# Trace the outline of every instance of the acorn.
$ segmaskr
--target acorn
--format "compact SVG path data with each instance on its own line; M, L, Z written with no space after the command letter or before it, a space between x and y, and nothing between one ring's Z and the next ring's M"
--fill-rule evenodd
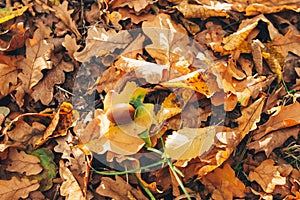
M114 105L112 108L111 108L107 110L106 114L108 119L113 123L117 124L118 125L126 124L130 122L134 119L135 109L133 106L127 103L122 103Z

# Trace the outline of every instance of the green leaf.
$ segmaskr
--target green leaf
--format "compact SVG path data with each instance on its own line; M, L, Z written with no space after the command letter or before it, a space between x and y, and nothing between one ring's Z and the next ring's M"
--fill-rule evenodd
M43 169L42 173L37 175L31 176L30 177L31 180L38 180L40 184L40 188L39 189L40 191L44 191L48 190L52 187L53 183L52 180L56 177L57 171L57 167L54 161L53 162L54 156L54 155L52 151L46 148L40 148L42 149L38 149L30 153L30 154L35 156L39 158L40 160L40 164L43 168Z

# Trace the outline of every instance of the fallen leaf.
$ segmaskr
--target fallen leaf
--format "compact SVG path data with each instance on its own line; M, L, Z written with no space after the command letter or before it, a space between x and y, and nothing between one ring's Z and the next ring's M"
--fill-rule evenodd
M121 56L115 63L116 68L121 70L127 72L127 73L133 71L137 77L138 78L144 78L148 83L155 84L160 83L163 77L163 71L167 69L167 67L163 65L157 65L157 64L139 60L132 59Z
M57 54L56 56L51 59L53 63L53 68L47 72L47 73L39 83L31 89L33 90L31 95L36 102L39 100L45 105L48 105L53 99L54 89L55 85L57 85L62 84L65 80L65 73L73 71L74 67L72 63L64 61L62 55L63 54Z
M23 14L28 8L28 6L23 6L21 5L17 7L13 7L1 8L0 11L0 24L8 21L15 18L16 17L23 15Z
M38 158L32 155L27 154L23 151L18 152L17 149L13 148L12 147L9 151L9 158L11 161L11 162L6 169L8 171L13 172L17 172L21 174L25 174L27 176L39 174L43 169L39 163L40 161Z
M206 155L213 146L214 146L215 142L215 137L216 133L222 130L222 127L207 127L203 128L185 128L175 131L170 135L166 138L165 147L165 151L167 156L173 159L179 160L183 160L190 159L203 156L206 152Z
M127 6L132 9L133 8L135 12L139 13L140 11L144 9L148 6L156 2L156 0L136 0L132 1L122 0L113 0L109 2L109 4L112 8L116 8L123 7Z
M26 28L24 28L24 24L23 22L19 22L21 23L11 25L8 30L3 33L0 34L0 50L3 51L12 51L20 48L24 46L26 37Z
M53 7L55 11L55 16L57 16L76 36L79 40L81 37L81 35L77 28L77 26L73 19L72 20L71 14L75 11L73 10L68 10L68 3L67 1L63 1L62 4L61 4L57 6L53 6Z
M92 26L92 27L88 29L88 35L86 39L86 45L84 49L80 52L76 52L73 54L75 59L80 62L88 62L93 56L97 56L102 55L109 53L113 53L113 52L116 48L123 49L129 45L132 41L133 39L129 32L124 30L119 31L118 33L115 31L111 29L112 30L107 31L103 28L98 27L96 26Z
M66 49L68 51L68 55L73 59L75 60L74 55L74 53L78 51L80 47L80 45L77 45L76 40L76 38L72 38L72 36L68 35L66 35L64 39L64 42L62 44Z
M74 112L72 112L72 104L64 102L60 105L59 111L57 113L53 114L53 118L51 122L41 137L36 141L35 140L34 148L38 148L51 138L61 136L63 136L67 134L67 130L72 126L73 122L73 116Z
M235 197L244 198L245 196L246 189L244 183L237 178L235 174L235 172L228 163L225 163L223 168L218 168L213 171L202 178L201 181L211 192L212 190L212 198L215 199L227 199L233 199L233 197Z
M253 170L255 171L250 171L249 176L248 175L250 182L255 181L261 186L264 191L268 193L272 193L274 190L276 185L285 185L286 183L286 177L281 176L280 172L278 170L279 166L274 166L274 162L272 159L268 159L268 160L263 161L258 167Z
M40 166L42 166L43 170L41 173L30 177L33 180L38 180L40 185L39 190L42 191L46 191L50 189L53 185L53 179L56 177L57 173L57 167L54 161L54 155L52 151L46 148L41 148L29 153L32 155L38 158L40 162Z
M117 176L116 175L116 180L114 180L108 177L102 177L101 180L99 187L97 187L96 192L101 195L112 198L118 200L129 200L134 199L145 200L147 199L141 191L133 187L124 181L121 177Z
M39 184L37 180L30 180L26 178L21 178L21 179L14 176L9 180L0 180L0 198L3 199L11 199L13 200L23 198L23 199L28 197L29 193L38 189L39 188Z
M258 130L254 132L253 139L256 140L273 131L295 126L299 124L300 123L300 119L298 113L294 111L296 111L300 109L300 103L296 102L290 105L286 106L279 106L277 112L272 115L266 123L260 126Z
M30 94L33 87L39 83L39 82L43 77L42 69L51 69L52 67L51 54L54 48L54 46L55 45L47 43L44 39L42 41L33 46L30 45L29 41L26 42L26 59L18 63L19 67L22 71L22 72L18 74L18 78L22 81L22 85L15 90L17 91L15 95L18 104L21 106L24 104L24 97L25 93Z
M291 52L299 56L300 56L300 49L299 51L300 43L300 35L295 35L292 31L288 31L284 36L281 36L274 39L270 42L271 47L272 46L283 55L284 58L286 58L289 52Z
M212 1L211 5L204 5L188 4L187 1L181 1L183 2L176 6L175 6L184 16L186 18L200 18L203 20L204 20L210 17L229 17L228 13L227 12L231 9L231 5L226 3L223 3L217 2L215 5Z
M247 144L247 148L250 149L254 149L256 153L260 151L264 151L266 154L268 158L274 149L279 147L284 144L284 143L288 138L293 137L296 139L298 138L298 127L293 127L291 128L287 128L279 130L274 131L263 137L257 140Z
M144 46L149 55L156 60L157 64L162 65L166 65L169 69L172 65L173 69L175 69L184 73L189 72L187 68L192 62L191 58L193 52L188 51L187 47L190 42L186 31L182 25L176 23L172 19L170 15L164 14L158 14L153 21L144 21L142 24L142 29L145 34L152 40L152 44Z
M70 170L66 167L63 161L64 160L60 160L59 165L59 173L62 179L63 179L63 183L61 185L60 190L60 194L66 198L66 200L74 200L72 199L84 200L86 199L77 181Z
M23 56L19 56L15 57L10 56L0 55L0 80L1 84L0 89L1 87L0 94L0 98L1 98L9 94L18 87L18 78L17 80L18 72L19 72L17 63L22 60L23 60Z

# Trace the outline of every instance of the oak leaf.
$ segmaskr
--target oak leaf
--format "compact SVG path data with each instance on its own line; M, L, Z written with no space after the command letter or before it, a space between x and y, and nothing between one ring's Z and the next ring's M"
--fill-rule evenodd
M17 80L18 72L19 72L17 63L22 60L23 60L23 57L21 56L14 57L10 56L0 55L0 80L1 84L0 88L0 98L1 98L9 94L15 89L18 87L18 78Z
M21 62L18 63L19 67L22 71L22 72L18 74L18 78L22 81L22 85L16 89L16 95L15 93L16 100L19 105L19 106L23 106L24 102L23 98L26 93L30 94L33 87L39 83L39 82L43 77L42 69L51 69L52 67L51 54L54 49L54 45L48 43L44 40L41 41L33 46L32 47L27 39L26 46L26 59Z
M182 25L179 24L172 20L171 16L166 14L158 14L153 21L146 21L142 23L142 27L143 31L151 40L152 44L146 46L145 48L152 58L156 60L157 64L165 65L169 68L170 67L177 70L183 74L185 74L190 71L186 68L192 63L192 52L187 49L190 42L187 32Z
M97 56L104 55L108 53L113 53L116 48L123 49L129 45L132 41L133 39L129 32L124 30L122 30L117 33L113 30L109 30L107 31L103 28L98 27L96 26L92 26L92 27L88 29L88 35L86 39L86 45L84 49L80 52L76 52L74 53L74 57L77 61L82 62L88 62L93 56Z
M176 8L182 13L185 18L200 18L203 20L204 20L210 17L229 17L228 13L227 12L231 9L231 5L226 3L222 3L218 2L215 4L212 2L211 4L213 5L204 5L188 4L187 1L183 1L183 2L176 6L174 7Z
M35 101L41 100L41 102L45 105L47 105L52 101L54 92L54 86L57 84L62 84L65 80L65 73L73 71L74 67L72 63L64 61L63 58L62 54L57 54L55 57L51 56L51 60L53 63L53 68L47 72L47 73L39 83L31 89L33 90L31 95Z
M40 160L36 157L32 155L27 154L23 151L18 152L15 148L10 148L9 153L9 159L12 161L6 169L8 171L13 172L17 172L21 174L23 174L23 173L27 176L39 174L43 169L39 164Z
M246 189L244 183L237 178L234 171L228 163L226 163L223 168L218 168L216 169L212 172L203 177L201 181L203 184L207 186L209 190L213 191L212 198L215 199L222 199L226 200L233 199L233 197L235 197L244 198Z
M145 12L139 13L137 16L137 13L132 13L130 9L125 7L121 7L123 8L119 8L118 11L121 15L122 16L122 20L130 19L134 24L139 24L140 22L147 21L152 21L155 17L155 15L149 12Z
M116 180L114 180L108 177L102 177L101 182L99 186L96 190L97 193L104 196L112 198L118 200L129 200L134 199L145 200L147 199L141 191L133 187L124 181L121 177L117 176L116 175Z
M0 180L0 198L3 199L9 199L16 200L22 198L27 198L30 192L37 190L39 188L39 184L37 180L30 180L26 178L21 178L21 179L14 176L9 180Z
M55 11L55 16L59 18L76 36L79 40L81 37L81 35L77 28L77 26L73 19L72 20L71 14L75 11L73 10L68 10L68 1L63 1L63 3L57 6L53 6L53 7Z
M116 8L123 7L127 6L132 9L133 8L135 12L139 13L140 12L148 6L156 2L158 0L135 0L131 1L123 0L113 0L109 2L109 4L112 8Z
M80 186L70 170L67 168L62 160L60 160L59 165L59 172L60 176L63 180L63 182L60 188L60 194L66 198L68 200L78 199L79 200L84 200L86 199L80 187Z
M268 160L263 161L259 166L252 171L250 172L249 177L248 175L250 181L255 181L261 186L264 191L268 193L272 193L277 185L285 185L286 183L286 177L281 176L280 172L279 171L279 166L274 166L274 162L272 159L268 159Z

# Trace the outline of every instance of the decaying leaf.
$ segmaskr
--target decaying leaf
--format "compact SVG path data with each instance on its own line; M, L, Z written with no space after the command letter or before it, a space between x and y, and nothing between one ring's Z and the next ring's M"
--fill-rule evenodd
M235 176L235 172L234 171L228 163L226 163L223 168L218 168L212 172L203 177L204 178L200 181L209 188L208 189L212 191L212 198L215 199L225 200L229 199L233 199L233 197L235 197L244 198L246 189L244 184Z
M34 180L30 180L26 178L21 178L21 179L14 176L9 180L0 180L0 195L1 199L14 199L27 198L30 192L37 190L39 188L39 184L38 181Z
M108 177L103 177L99 186L96 190L97 193L101 195L105 196L118 200L125 200L138 199L145 200L147 199L141 191L135 188L134 188L124 181L121 177L117 176L116 175L116 180L114 180Z
M28 8L28 6L23 6L21 5L17 7L12 7L4 8L0 9L0 24L15 18L16 17L21 16Z
M286 183L286 177L281 176L280 172L279 171L279 166L274 166L274 162L272 159L268 159L268 160L263 161L260 166L258 166L255 170L250 172L249 176L249 180L252 181L256 181L262 188L265 192L270 193L274 191L276 185L285 185Z

